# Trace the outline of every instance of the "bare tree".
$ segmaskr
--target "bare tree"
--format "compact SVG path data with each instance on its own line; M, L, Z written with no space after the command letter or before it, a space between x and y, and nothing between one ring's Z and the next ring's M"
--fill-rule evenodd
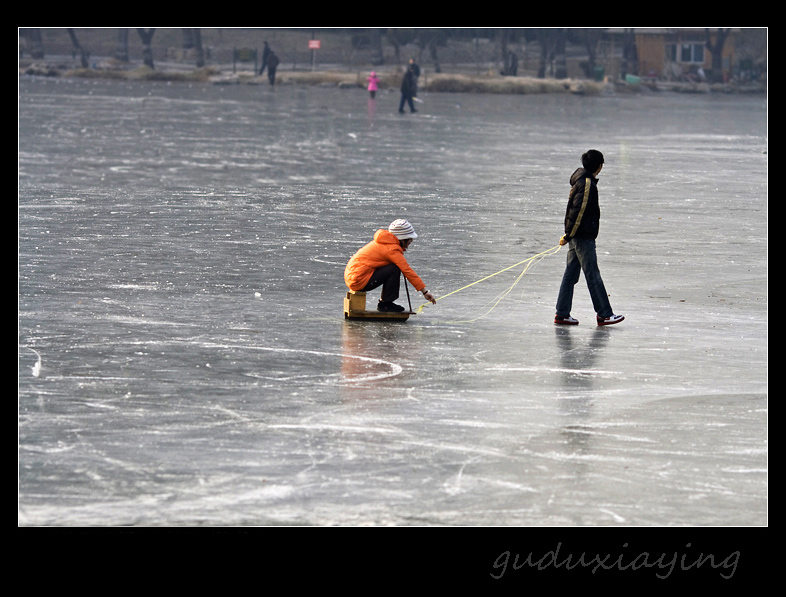
M88 54L80 44L78 40L74 28L67 28L67 31L71 40L74 51L76 53L80 56L80 61L82 68L88 68L89 64L88 60L89 56Z
M723 78L723 64L722 57L724 44L730 32L729 28L723 29L718 27L715 43L712 42L711 29L705 28L706 38L706 46L710 52L712 57L712 68L711 77L716 82L721 82Z
M184 50L194 50L196 57L196 64L197 68L204 67L204 53L201 40L201 29L197 28L182 28L183 40L183 46Z
M20 28L20 33L25 42L23 50L26 49L34 59L42 59L44 56L43 46L40 29L36 28Z
M567 66L566 43L566 30L563 28L558 28L556 35L555 60L555 71L554 75L556 79L563 79L567 78Z
M567 78L566 50L566 31L562 28L544 28L536 30L541 47L540 63L538 73L538 78L545 78L548 65L553 62L553 76L558 79Z
M518 60L514 52L509 49L509 45L515 38L515 30L508 28L503 28L499 30L502 59L502 67L501 74L507 76L515 76L517 73L517 64Z
M399 65L401 62L401 47L412 41L414 34L413 30L402 28L392 28L387 30L387 41L394 47L395 62Z
M137 31L142 41L143 47L143 60L144 64L154 70L153 56L151 42L156 28L146 30L143 28L137 28Z
M605 30L601 28L584 28L577 31L579 32L578 38L584 46L587 52L588 56L587 68L585 73L588 77L592 77L595 69L597 58L598 45L602 37Z
M425 49L433 61L435 72L440 73L441 71L437 50L438 46L445 44L446 34L444 29L424 28L419 31L417 41L421 55Z

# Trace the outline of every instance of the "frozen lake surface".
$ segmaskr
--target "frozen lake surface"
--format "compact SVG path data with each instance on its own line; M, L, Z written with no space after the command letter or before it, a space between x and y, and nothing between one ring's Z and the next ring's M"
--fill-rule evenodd
M18 308L19 522L21 526L361 525L696 526L767 525L767 104L764 96L652 95L586 97L425 94L417 114L398 115L398 93L384 93L372 103L364 90L20 79L19 88ZM627 317L622 324L598 329L583 277L577 285L573 312L579 327L556 327L552 320L566 249L535 263L516 285L519 267L443 299L402 323L345 321L342 312L344 265L353 252L396 217L409 218L420 236L406 256L438 298L554 246L560 235L571 174L591 146L607 156L599 185L602 216L597 253L614 311Z

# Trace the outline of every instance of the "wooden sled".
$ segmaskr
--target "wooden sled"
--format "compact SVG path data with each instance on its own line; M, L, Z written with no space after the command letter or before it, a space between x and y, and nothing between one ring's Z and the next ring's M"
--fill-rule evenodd
M393 320L405 321L415 313L411 311L395 312L381 312L374 310L366 310L366 293L361 291L348 291L344 300L344 313L345 319Z

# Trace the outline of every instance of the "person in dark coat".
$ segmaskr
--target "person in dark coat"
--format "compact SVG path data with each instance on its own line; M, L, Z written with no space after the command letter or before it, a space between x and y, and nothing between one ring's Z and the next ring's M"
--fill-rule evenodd
M259 73L260 77L263 74L267 64L267 61L271 51L267 41L265 41L262 56L261 63L262 61L261 67Z
M274 85L275 78L276 74L276 70L279 63L279 60L275 52L271 51L266 60L266 64L268 71L268 78L271 85Z
M413 75L414 84L413 85L413 98L417 96L418 83L421 72L419 65L411 58L409 62L409 65L412 71Z
M570 177L571 188L565 216L565 234L560 238L559 245L569 245L566 266L560 287L556 307L555 324L575 325L580 323L570 315L574 287L583 271L599 326L614 324L622 321L625 317L614 314L598 267L595 241L599 232L600 213L597 188L598 176L604 164L604 156L600 151L592 149L582 155L582 167L577 169Z
M404 113L404 109L405 101L409 105L411 113L417 112L414 106L413 98L416 91L416 82L414 72L411 66L407 68L407 69L402 80L401 87L401 98L399 108L399 113Z

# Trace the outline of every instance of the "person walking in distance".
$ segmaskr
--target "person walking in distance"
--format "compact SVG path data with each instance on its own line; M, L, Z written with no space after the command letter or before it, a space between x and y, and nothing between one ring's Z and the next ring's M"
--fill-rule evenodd
M399 113L404 113L405 101L409 106L411 113L417 112L414 106L413 99L416 92L416 80L412 66L408 66L403 77L401 85L401 96L399 108Z
M368 88L370 99L375 99L376 93L378 89L379 78L373 70L367 78L368 84Z
M275 81L277 67L279 63L279 59L275 52L271 50L266 60L265 64L268 70L268 77L270 85L274 85Z
M413 98L417 96L418 83L421 72L419 65L415 61L413 57L409 61L409 67L412 71L413 77L413 88L412 92Z
M598 177L605 162L603 154L597 150L591 149L582 155L582 166L574 171L570 178L571 187L564 221L565 231L559 242L560 246L569 245L566 266L561 283L556 305L555 324L574 325L579 323L571 314L574 287L583 271L596 315L597 325L601 326L619 323L624 320L624 316L614 314L598 267L596 249L596 241L599 231L600 213L598 195Z
M261 67L259 73L260 77L264 72L267 64L267 60L271 51L267 41L264 41L264 45L261 62Z

